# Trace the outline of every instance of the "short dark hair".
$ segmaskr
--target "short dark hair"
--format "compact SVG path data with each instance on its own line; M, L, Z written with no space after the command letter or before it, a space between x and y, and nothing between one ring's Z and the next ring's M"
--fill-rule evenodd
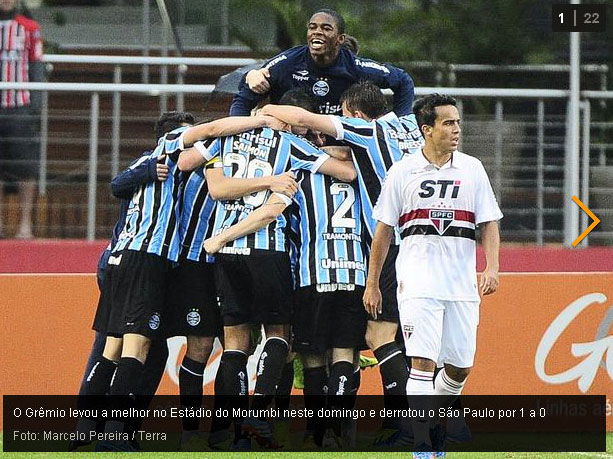
M370 81L361 81L350 86L341 96L340 103L346 103L347 108L353 112L358 110L364 113L372 119L377 118L389 112L389 107L386 99L381 90L377 85Z
M155 126L156 141L167 133L182 126L184 124L194 125L195 121L194 116L188 112L168 111L170 112L164 112L158 119Z
M360 48L358 40L354 37L348 34L345 36L345 40L342 46L354 53L356 55L358 55Z
M314 98L305 88L294 88L289 90L283 94L279 101L279 104L284 105L289 105L299 107L311 112L317 113L317 103Z
M417 100L413 105L413 109L420 132L423 125L434 126L436 118L436 107L447 105L457 106L457 102L456 99L450 96L437 93L433 93Z
M334 18L339 34L345 34L345 22L343 17L335 10L329 9L323 8L325 9L320 9L314 12L311 16L312 17L317 14L322 13L326 14Z

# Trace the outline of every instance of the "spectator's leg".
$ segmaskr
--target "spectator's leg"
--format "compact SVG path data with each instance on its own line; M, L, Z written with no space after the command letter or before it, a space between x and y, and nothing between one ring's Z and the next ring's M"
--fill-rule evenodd
M16 235L16 238L21 239L33 239L32 224L32 213L36 189L36 181L33 179L29 179L20 183L19 187L21 218L19 229Z

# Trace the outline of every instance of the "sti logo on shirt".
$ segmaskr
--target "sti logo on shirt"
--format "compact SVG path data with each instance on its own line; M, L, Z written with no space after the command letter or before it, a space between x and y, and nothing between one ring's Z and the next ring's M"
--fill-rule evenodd
M455 212L446 210L432 210L432 208L429 212L429 217L431 221L437 230L440 235L442 235L450 225L453 221L455 217Z
M424 190L417 195L422 198L427 198L431 197L435 194L436 188L440 186L440 191L438 197L442 199L446 198L448 190L451 190L451 198L457 198L459 191L461 181L457 180L437 180L439 181L431 180L424 180L420 185L420 189Z

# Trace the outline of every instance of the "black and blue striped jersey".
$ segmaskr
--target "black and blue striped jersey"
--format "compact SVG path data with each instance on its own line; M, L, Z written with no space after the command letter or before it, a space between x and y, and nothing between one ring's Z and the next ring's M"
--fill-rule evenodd
M154 151L147 157L140 158L140 160L155 159L165 154L164 163L169 166L168 178L164 181L155 181L141 185L133 194L127 213L126 222L112 253L128 250L142 251L158 255L171 261L177 261L180 249L180 237L178 229L180 213L182 184L180 171L177 166L177 161L180 150L179 138L181 133L188 128L179 128L160 138Z
M230 136L219 138L208 147L200 150L207 161L216 156L220 156L225 175L240 178L249 178L282 174L287 171L305 169L315 172L330 157L308 141L292 134L267 128L261 128ZM235 240L222 249L221 253L249 254L251 249L280 251L286 252L290 249L286 234L289 230L287 216L290 211L286 211L265 227L253 233ZM270 190L263 190L235 200L220 201L217 206L214 235L246 218L250 212L259 207L265 202L270 194Z
M363 224L361 218L361 209L357 182L346 183L322 174L299 171L298 176L300 187L294 198L295 203L292 207L292 230L297 247L295 272L297 288L320 284L351 284L364 286L366 279L366 258L362 238Z
M179 229L181 237L181 258L185 258L192 261L199 261L206 258L206 253L203 247L203 241L212 236L213 232L216 201L210 196L207 183L204 174L204 166L201 166L190 173L185 180L183 188L183 204Z
M420 132L414 114L398 117L392 112L370 122L359 118L351 118L331 116L337 132L336 139L346 141L353 149L353 161L357 172L363 218L366 226L364 233L365 241L369 247L374 235L377 222L372 216L373 210L381 191L382 184L390 167L405 155L420 152L423 145L423 138Z

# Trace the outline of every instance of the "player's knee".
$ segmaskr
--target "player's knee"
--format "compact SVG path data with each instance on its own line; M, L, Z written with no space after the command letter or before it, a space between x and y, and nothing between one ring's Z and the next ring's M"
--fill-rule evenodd
M188 336L187 341L187 346L186 353L187 357L193 360L198 362L205 363L208 359L212 351L214 338L210 337Z
M267 338L276 337L281 338L287 342L288 342L289 338L290 325L286 324L276 324L274 325L265 325L264 327Z
M456 367L447 363L445 366L445 372L449 377L455 381L460 382L464 382L467 378L471 371L472 367L462 368Z
M367 327L365 338L366 343L372 351L389 342L393 342L395 339L397 325L395 323L387 322L381 322L369 321Z
M426 358L412 357L411 362L411 368L422 371L434 372L436 368L436 363L432 360Z
M135 358L144 364L146 360L152 340L142 335L134 334L126 334L123 338L123 346L121 356L123 358Z

